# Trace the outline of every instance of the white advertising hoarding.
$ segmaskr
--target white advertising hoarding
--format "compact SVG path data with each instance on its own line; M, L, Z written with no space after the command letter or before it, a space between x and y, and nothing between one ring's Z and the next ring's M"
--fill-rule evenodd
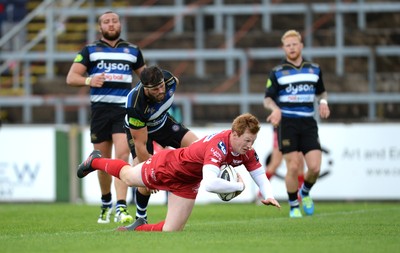
M400 127L398 124L323 124L320 129L320 137L322 145L329 152L324 154L323 160L322 173L328 173L325 177L321 177L313 190L313 197L324 199L344 199L348 200L373 199L385 200L400 199L400 137L399 133Z
M51 126L47 127L39 126L4 126L0 128L0 201L9 202L18 202L43 201L50 202L55 201L56 192L55 187L55 150L55 128Z
M400 146L399 124L327 124L321 123L319 132L322 145L324 150L320 178L312 191L312 195L315 199L326 200L400 200ZM55 201L56 192L55 131L54 126L6 126L0 127L0 202ZM260 158L261 163L265 165L265 160L272 149L272 130L270 125L263 124L254 146ZM97 179L96 173L92 173L82 180L84 201L88 203L100 203L100 191ZM256 187L248 174L242 167L239 171L245 179L247 189L237 198L232 202L253 201L257 193ZM279 199L287 200L287 196L284 181L281 177L274 176L271 180L275 196ZM199 137L217 132L230 127L230 124L212 127L197 127L191 128ZM220 201L216 195L205 191L201 186L197 202L204 203ZM89 140L89 130L85 129L83 136L84 157L88 156L92 150L92 145ZM166 203L165 192L161 192L151 197L151 203ZM284 162L277 171L279 175L284 177L286 170ZM132 198L129 190L128 195L128 201ZM112 192L115 200L115 191L112 186Z
M319 134L321 143L323 150L322 163L320 177L312 190L313 199L330 200L400 200L400 187L397 186L400 182L400 137L397 133L400 129L399 124L321 124L319 128ZM271 180L277 198L287 199L287 197L284 180L278 177L273 177ZM278 174L284 176L286 171L284 162L278 170Z
M324 150L320 178L312 191L313 199L328 200L400 200L400 194L400 162L400 145L399 124L327 124L321 123L319 133L322 146ZM263 124L254 146L260 158L262 164L265 165L266 158L272 149L272 129L270 125ZM94 173L83 180L84 188L84 200L89 203L100 203L100 192L96 174ZM238 168L241 175L245 177L246 185L246 190L231 202L246 202L255 200L258 189L244 168ZM271 180L276 198L286 201L287 195L284 180L274 176ZM191 128L199 137L217 132L230 127L230 125L222 125L215 127L195 127ZM197 200L198 203L221 202L215 194L208 193L201 186ZM160 192L150 199L151 203L165 203L165 192ZM84 152L85 157L91 153L92 146L89 142L88 138L84 138ZM279 175L284 176L286 171L284 162L278 170ZM87 129L83 136L90 136ZM129 192L128 201L131 197L131 193ZM113 188L113 197L115 193Z

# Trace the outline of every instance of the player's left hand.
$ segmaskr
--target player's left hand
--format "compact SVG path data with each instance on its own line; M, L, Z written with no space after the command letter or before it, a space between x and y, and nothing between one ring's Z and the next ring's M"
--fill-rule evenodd
M265 205L271 205L276 207L280 209L281 207L279 203L276 199L270 198L263 200L260 201Z
M324 119L328 118L330 114L330 111L328 105L326 104L321 103L319 107L319 109L320 117Z

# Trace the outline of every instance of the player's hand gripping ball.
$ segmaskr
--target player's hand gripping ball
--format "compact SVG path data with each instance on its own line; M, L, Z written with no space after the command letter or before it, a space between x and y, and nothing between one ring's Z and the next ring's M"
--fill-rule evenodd
M219 178L232 182L237 182L238 180L238 178L236 170L230 165L227 165L225 164L221 166L221 169L219 174ZM236 191L238 192L224 193L217 193L218 197L222 200L225 201L229 201L237 196L242 192L240 191Z

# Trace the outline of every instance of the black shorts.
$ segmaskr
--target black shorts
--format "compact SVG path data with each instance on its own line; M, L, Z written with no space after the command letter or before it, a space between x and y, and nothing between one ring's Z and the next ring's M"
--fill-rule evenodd
M158 130L152 133L148 134L147 149L150 154L154 153L153 140L163 147L167 147L167 146L175 148L181 148L181 142L184 136L189 130L189 129L185 127L182 123L177 122L174 118L168 115L165 124ZM134 159L136 156L135 147L129 129L126 130L128 141L132 156Z
M279 148L282 153L285 154L295 151L299 151L305 154L312 150L321 150L321 147L318 134L318 128L317 123L315 119L311 117L303 118L288 118L282 117L281 122L278 128L278 138Z
M119 133L125 133L124 126L124 120L126 113L126 109L123 107L115 107L109 106L111 107L102 107L92 108L91 122L90 126L91 136L91 143L99 143L112 140L112 134Z

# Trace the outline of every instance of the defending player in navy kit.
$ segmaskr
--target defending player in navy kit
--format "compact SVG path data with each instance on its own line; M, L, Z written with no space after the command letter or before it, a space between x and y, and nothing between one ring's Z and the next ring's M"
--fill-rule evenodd
M150 158L153 153L153 141L164 147L169 147L176 148L189 146L190 144L198 139L196 135L182 124L176 121L168 112L173 102L176 89L179 84L178 78L168 71L162 70L156 66L151 66L144 69L140 76L140 81L134 89L128 94L126 104L127 114L125 120L125 124L127 131L128 140L132 156L137 158L138 162L143 162ZM137 208L136 213L136 218L142 218L147 219L147 207L150 196L150 191L143 187L136 188L135 196L135 200Z

